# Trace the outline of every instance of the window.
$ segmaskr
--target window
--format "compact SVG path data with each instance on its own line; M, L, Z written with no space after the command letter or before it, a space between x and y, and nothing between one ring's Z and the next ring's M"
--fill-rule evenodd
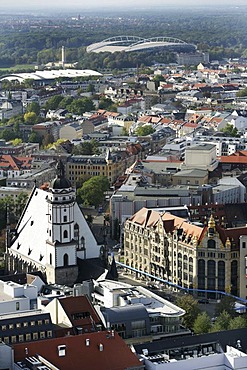
M242 244L242 248L246 248L246 242L243 242Z
M31 335L32 334L28 333L26 335L26 341L30 341L31 339Z
M50 319L45 319L45 325L48 325L50 321L48 320Z
M45 337L45 332L40 332L40 339L44 339Z
M33 340L37 340L38 338L38 333L36 332L34 333L33 334Z
M20 341L18 342L23 342L24 340L24 335L19 335L18 340Z
M64 266L68 266L69 264L69 258L67 253L63 255L65 256L63 258L64 262Z
M11 341L12 343L16 343L16 336L11 336Z
M30 325L31 323L31 326L35 326L35 321L31 321Z
M10 330L14 329L14 324L9 324L9 328Z
M214 248L215 250L216 245L215 240L211 239L209 239L207 245L208 243L208 248Z
M47 331L47 337L50 338L52 337L52 331L48 330L50 331Z
M42 320L38 320L38 325L42 325Z
M50 265L52 265L52 254L50 252Z
M63 216L63 222L67 222L67 216Z
M16 302L16 311L20 310L20 302Z
M21 328L21 323L16 323L16 328Z
M4 341L5 344L8 344L9 342L9 337L4 337L3 341Z
M68 238L68 231L66 230L64 230L63 236L64 238Z
M5 331L6 329L6 325L2 325L2 331Z
M28 322L23 322L23 327L28 327Z

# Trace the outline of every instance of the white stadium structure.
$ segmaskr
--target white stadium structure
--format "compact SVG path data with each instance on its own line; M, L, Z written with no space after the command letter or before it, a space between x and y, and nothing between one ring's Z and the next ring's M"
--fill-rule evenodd
M87 69L85 70L71 69L60 69L56 70L49 70L39 71L28 73L15 73L7 75L1 77L0 81L5 80L14 81L18 81L21 83L26 80L32 80L37 84L47 83L55 80L59 78L69 78L69 79L81 77L100 77L103 75L102 74L96 71Z
M87 53L95 52L93 53L108 52L112 53L117 52L126 52L141 51L150 49L161 48L165 48L178 51L186 50L187 51L196 51L196 46L192 44L189 44L181 40L175 38L169 37L163 37L143 38L135 36L118 36L109 38L97 43L92 44L87 47Z

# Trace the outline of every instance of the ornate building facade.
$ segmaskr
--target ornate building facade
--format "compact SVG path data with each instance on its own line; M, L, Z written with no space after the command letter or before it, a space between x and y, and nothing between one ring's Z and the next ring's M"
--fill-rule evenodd
M41 271L46 277L48 283L53 283L71 285L76 281L78 274L78 259L89 259L98 258L100 254L100 248L81 211L75 199L75 191L65 176L63 163L59 162L57 166L57 176L50 184L49 188L42 189L34 188L31 194L25 209L14 231L9 238L9 245L6 251L7 268L9 273L22 272Z
M246 284L244 287L240 274L246 262L241 248L245 248L246 243L247 227L227 229L222 225L217 225L212 215L205 226L196 226L186 220L167 213L161 214L154 210L143 208L125 222L124 236L125 264L137 269L158 277L185 288L207 290L207 297L216 298L214 291L222 291L241 296L246 300L247 293Z

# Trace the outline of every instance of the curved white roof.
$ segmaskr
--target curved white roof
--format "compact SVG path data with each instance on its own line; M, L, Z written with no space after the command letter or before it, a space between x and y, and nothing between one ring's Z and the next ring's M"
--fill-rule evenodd
M73 69L61 69L57 70L51 70L39 71L28 73L16 73L4 76L0 79L1 80L2 80L6 79L10 81L17 80L21 82L25 80L30 79L37 81L47 80L51 80L62 77L67 78L85 77L96 76L102 76L102 74L96 71L87 69L83 70Z

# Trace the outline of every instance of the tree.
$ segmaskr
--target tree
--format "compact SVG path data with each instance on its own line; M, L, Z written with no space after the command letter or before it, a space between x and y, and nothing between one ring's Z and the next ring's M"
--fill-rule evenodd
M236 95L238 97L243 97L247 96L247 86L246 88L239 90Z
M16 134L12 129L11 129L5 128L7 129L4 129L1 133L2 140L3 139L7 141L9 141L15 139L17 135Z
M135 134L138 136L146 136L151 134L155 132L155 129L150 125L139 126L135 131Z
M205 312L199 313L195 320L194 324L193 329L195 333L195 334L199 334L208 333L209 332L211 327L211 323L209 315Z
M176 300L176 305L177 305L186 311L185 315L183 316L182 321L185 326L186 327L192 329L195 321L200 311L198 302L190 295L188 294L189 295L184 295L180 297Z
M110 110L110 108L113 104L113 101L111 99L107 98L103 97L105 98L101 98L99 101L99 109Z
M28 138L28 142L33 143L37 143L41 144L42 140L42 138L35 132L31 132Z
M17 146L22 143L22 139L18 138L17 138L13 140L11 140L13 146Z
M60 102L63 100L63 96L61 95L55 95L48 99L45 105L45 109L48 111L49 110L56 110L59 106Z
M27 107L26 111L29 112L34 112L38 117L40 113L40 107L38 103L36 102L31 102L31 103L27 105Z
M224 296L216 306L215 311L216 316L219 316L222 312L226 312L232 317L236 316L235 315L235 308L234 310L235 305L235 301L233 297L228 296Z
M221 129L221 133L222 132L227 136L236 137L238 136L238 132L237 128L232 125L233 124L227 123L225 127L226 128Z
M108 190L109 188L109 182L106 176L96 176L92 177L88 180L84 182L82 186L78 189L77 193L79 197L79 200L85 205L92 205L96 207L97 207L103 202L104 198L104 192Z
M48 133L48 134L45 135L42 141L42 145L44 148L48 146L48 145L53 143L54 142L54 138L53 135Z
M74 114L81 115L86 112L95 109L95 108L94 104L92 100L86 97L83 98L75 99L74 99L70 105L67 108L70 112Z
M24 115L24 120L26 124L30 124L33 125L37 123L38 121L38 120L37 116L35 112L26 112Z
M247 321L245 317L243 316L238 316L232 319L231 320L229 324L229 328L227 329L231 330L235 329L246 328L247 326Z
M231 321L231 317L229 313L227 311L223 311L216 319L214 325L213 324L212 331L214 332L228 330L230 321Z
M73 147L72 152L73 155L89 155L98 154L99 152L98 146L99 146L98 142L96 140L92 140L89 142L90 141L86 141L80 144Z

